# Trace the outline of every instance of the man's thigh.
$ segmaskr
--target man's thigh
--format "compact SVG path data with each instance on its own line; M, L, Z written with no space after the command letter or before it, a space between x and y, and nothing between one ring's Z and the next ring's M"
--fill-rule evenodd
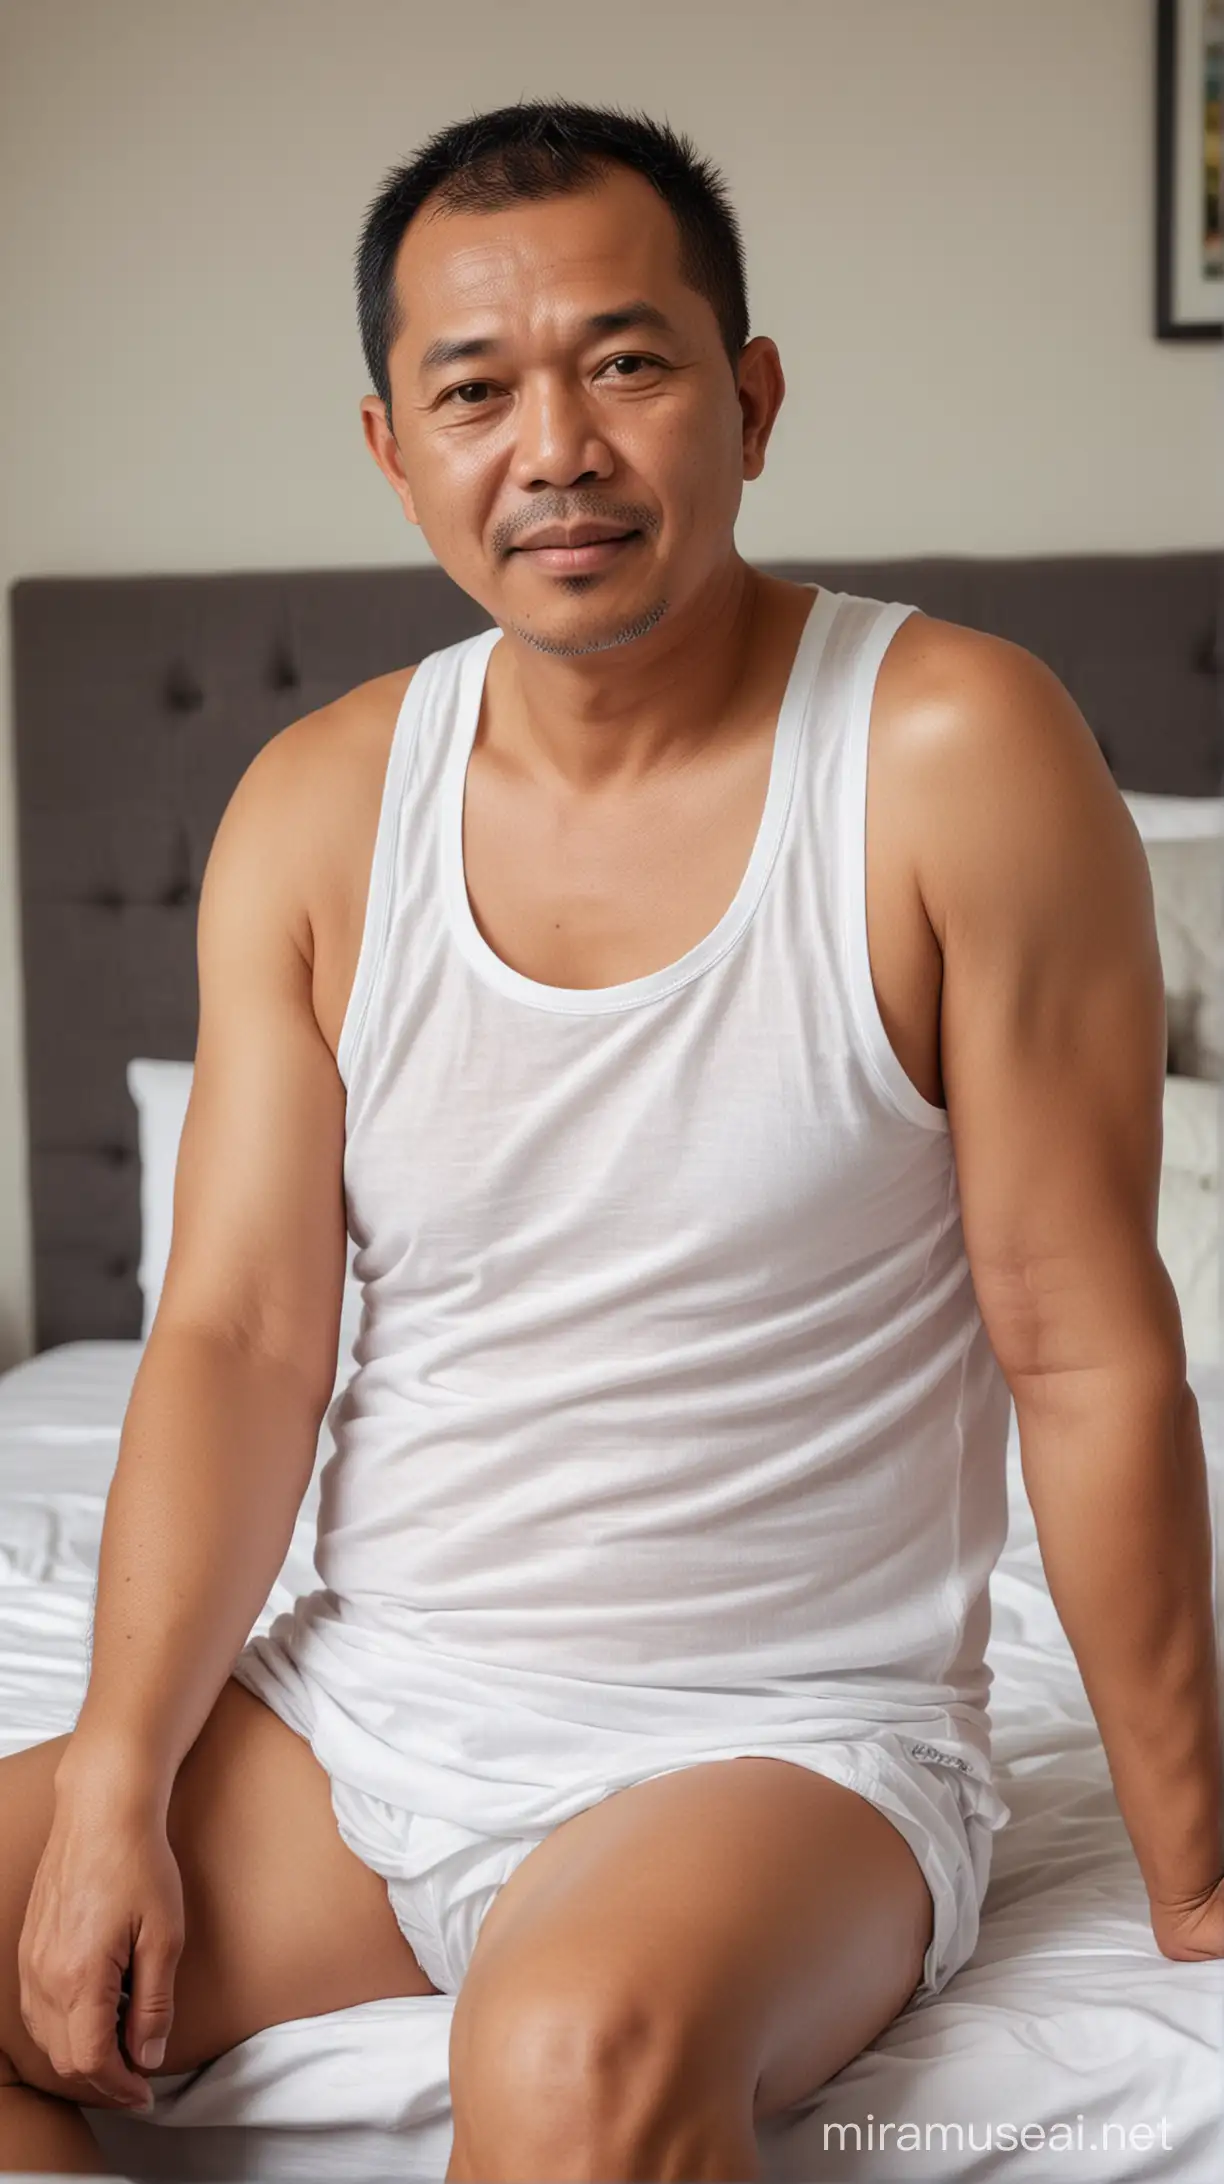
M362 1864L338 1834L327 1775L306 1743L244 1686L229 1678L177 1774L167 1813L167 1835L182 1875L185 1937L174 1983L174 2018L159 2076L194 2069L269 2025L391 1996L435 1993L394 1919L384 1880ZM94 2105L108 2105L86 2081L59 2077L21 2021L17 1950L31 1888L51 1824L54 1801L53 1774L69 1738L62 1735L0 1760L0 2044L27 2085Z
M455 2006L451 2042L453 2095L462 2103L466 2067L474 2080L518 2011L521 2025L535 2003L547 2025L554 1997L560 2018L594 2034L646 2019L700 2075L708 2065L724 2087L738 2075L746 2114L759 2123L802 2100L862 2051L904 2007L919 1983L935 1917L930 1891L912 1849L884 1813L848 1787L789 1761L747 1757L702 1763L618 1792L558 1827L514 1871L487 1913Z

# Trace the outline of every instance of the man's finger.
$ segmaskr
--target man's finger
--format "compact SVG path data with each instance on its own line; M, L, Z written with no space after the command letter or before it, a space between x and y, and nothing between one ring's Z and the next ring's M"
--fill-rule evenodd
M70 2008L67 2018L67 2036L73 2071L110 2098L130 2104L147 2106L150 2096L146 2081L125 2063L118 2045L115 2004L113 2000L83 1998Z
M127 2052L134 2064L148 2071L162 2065L173 2016L174 1977L182 1948L182 1938L172 1932L162 1933L147 1925L139 1933L133 1950L130 1997L124 2021L124 2036Z

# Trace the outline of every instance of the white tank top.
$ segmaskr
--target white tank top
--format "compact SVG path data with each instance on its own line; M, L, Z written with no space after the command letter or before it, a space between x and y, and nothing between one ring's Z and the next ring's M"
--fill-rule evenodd
M912 607L817 590L777 720L764 814L740 888L713 931L669 967L615 986L580 990L543 985L505 965L478 932L465 891L461 829L465 780L495 628L426 657L407 686L390 749L356 977L337 1052L347 1096L344 1180L363 1310L354 1373L327 1413L336 1448L320 1479L315 1590L272 1625L312 1685L316 1752L329 1772L397 1805L494 1832L552 1826L610 1787L686 1757L901 1731L925 1758L956 1766L997 1828L1009 1813L991 1782L987 1581L1006 1539L1009 1396L979 1313L964 1244L947 1115L915 1089L890 1048L870 978L865 911L865 799L870 703L884 649Z

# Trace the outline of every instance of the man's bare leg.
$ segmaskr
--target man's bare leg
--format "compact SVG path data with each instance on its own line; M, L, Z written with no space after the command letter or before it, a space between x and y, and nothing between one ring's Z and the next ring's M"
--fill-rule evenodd
M23 2086L13 2065L0 2054L0 2170L42 2173L78 2173L92 2175L105 2173L107 2166L95 2137L79 2108L63 2100Z
M704 1762L621 1791L558 1827L517 1866L486 1915L453 2014L450 2053L455 2139L445 2184L579 2184L589 2179L726 2180L748 2184L759 2175L755 2125L804 2099L865 2048L905 2005L918 1984L933 1925L932 1899L915 1855L889 1819L846 1786L774 1758Z
M166 1830L183 1878L185 1940L176 1975L173 2023L159 2076L197 2068L267 2026L384 1997L435 1994L396 1922L383 1882L339 1838L326 1775L307 1744L231 1677L178 1772L168 1809ZM54 1772L69 1738L60 1736L0 1760L0 2171L104 2173L108 2166L79 2104L116 2108L83 2079L59 2077L21 2020L17 1952L28 1898L54 1813Z

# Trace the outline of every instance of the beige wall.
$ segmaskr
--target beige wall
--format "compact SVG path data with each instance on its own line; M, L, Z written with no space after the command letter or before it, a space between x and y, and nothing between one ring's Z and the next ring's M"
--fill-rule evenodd
M471 0L452 9L406 0L0 0L0 576L414 561L423 550L361 444L357 404L366 387L352 310L351 255L363 211L387 167L443 122L527 95L560 95L639 107L686 130L725 170L746 229L753 328L778 339L790 387L764 477L746 491L738 541L747 557L1216 546L1224 533L1221 350L1151 336L1152 0ZM9 721L0 726L0 1366L28 1349L28 1240Z

